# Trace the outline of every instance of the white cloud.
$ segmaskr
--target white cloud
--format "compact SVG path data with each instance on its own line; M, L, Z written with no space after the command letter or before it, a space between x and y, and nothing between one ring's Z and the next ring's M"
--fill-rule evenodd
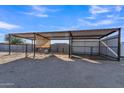
M34 16L41 17L48 17L48 15L46 14L37 14Z
M77 25L78 26L74 25L72 26L71 26L63 27L65 26L59 27L59 30L74 30L79 29L79 26Z
M90 14L92 14L88 17L82 18L78 21L82 23L80 24L83 24L87 26L96 26L105 25L109 25L113 24L117 22L119 23L121 19L122 21L124 18L123 16L120 16L120 12L122 11L123 7L118 5L119 6L98 6L94 5L96 6L90 6L89 11ZM89 19L91 20L86 20Z
M95 22L88 21L83 19L79 19L80 26L81 25L91 26L95 26L108 25L113 24L113 20L108 19L104 20L100 20Z
M35 6L32 6L33 9L37 11L45 12L46 10L46 8L44 7L33 5Z
M99 6L93 5L92 7L91 5L89 12L90 10L90 13L94 15L95 14L106 13L111 11L108 9L109 8Z
M20 26L19 25L11 24L6 22L0 21L0 29L10 30L18 28L20 28Z
M47 8L38 6L31 6L32 9L31 12L22 12L25 14L34 16L39 17L48 17L48 13L47 15L46 12Z
M48 12L56 12L60 10L56 9L50 9L44 6L40 6L34 5L30 7L32 8L31 12L22 12L25 14L34 16L39 17L48 17L48 15L49 17Z
M109 18L112 18L116 16L114 15L110 14L112 15L108 15L105 17Z
M103 20L96 22L96 25L106 25L113 24L113 20L107 19L108 20Z
M124 15L123 17L121 16L117 18L120 19L124 19Z
M107 15L106 17L111 19L118 20L124 20L124 16L114 15L115 14L111 15Z
M23 12L23 14L30 15L38 17L48 17L48 14L42 13L30 12Z
M79 25L76 25L74 24L66 26L62 25L51 25L47 26L47 25L40 24L39 26L44 29L51 30L59 30L57 31L62 30L70 30L79 29Z
M115 7L115 9L118 13L119 12L122 10L122 6L119 6L119 5Z
M89 18L87 16L87 19L93 19L103 16L102 17L112 18L117 17L119 16L121 11L122 11L123 7L123 6L118 5L114 6L101 6L93 5L95 6L90 6L89 11L91 15ZM101 14L101 15L100 16L100 14Z
M47 12L56 12L61 10L57 9L51 9L44 6L33 5L32 8L33 10L38 11L43 13L44 11L44 13Z
M80 25L91 26L106 26L109 25L107 26L111 25L122 22L119 20L124 20L124 17L123 16L113 15L106 15L108 16L103 19L101 19L97 20L99 19L90 20L82 19L78 19Z
M95 16L88 16L90 17L86 17L86 19L96 19Z

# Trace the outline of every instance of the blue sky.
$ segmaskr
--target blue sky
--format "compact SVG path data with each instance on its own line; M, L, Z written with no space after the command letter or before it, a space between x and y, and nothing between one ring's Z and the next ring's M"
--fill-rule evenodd
M124 40L124 30L123 32L124 24L124 6L94 6L90 5L86 6L84 5L66 6L68 5L62 6L56 5L55 7L54 5L48 6L34 6L36 5L30 6L11 6L13 5L7 6L2 6L1 4L0 9L0 42L4 42L4 35L10 33L31 32L35 32L58 31L68 30L81 29L93 29L106 28L121 27L122 29L122 34L121 38L123 42Z

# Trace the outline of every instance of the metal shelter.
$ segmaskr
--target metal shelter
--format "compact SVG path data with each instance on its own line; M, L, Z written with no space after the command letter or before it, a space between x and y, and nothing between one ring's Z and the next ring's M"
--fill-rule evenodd
M32 40L33 52L33 58L35 58L36 48L37 47L42 47L42 48L46 47L50 48L51 44L50 43L51 40L69 40L69 50L68 54L71 59L72 55L80 55L84 54L81 52L84 48L85 53L88 54L92 55L97 54L99 56L104 56L112 58L110 59L115 59L119 61L120 59L120 46L121 38L120 40L121 34L121 29L119 28L111 28L109 29L102 29L84 30L73 30L65 31L43 32L39 32L21 33L15 33L9 34L9 54L11 54L11 42L10 44L11 37L15 37L27 39ZM27 57L27 46L25 53ZM112 34L116 33L116 35L112 35ZM97 43L95 47L95 42ZM90 53L88 52L89 50L90 52ZM84 45L85 43L85 47ZM93 45L94 43L94 47Z

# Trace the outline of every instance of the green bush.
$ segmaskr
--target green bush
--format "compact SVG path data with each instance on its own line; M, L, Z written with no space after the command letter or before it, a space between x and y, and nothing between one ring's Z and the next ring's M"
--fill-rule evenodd
M12 37L10 41L11 44L23 44L24 42L22 39L14 37Z
M11 36L10 41L11 44L23 44L24 43L23 39L22 39L15 37ZM9 35L6 35L5 37L5 41L9 42Z

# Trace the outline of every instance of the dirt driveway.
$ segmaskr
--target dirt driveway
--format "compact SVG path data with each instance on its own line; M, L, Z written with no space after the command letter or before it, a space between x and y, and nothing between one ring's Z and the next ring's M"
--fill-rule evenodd
M25 88L30 87L42 88L44 87L49 88L53 87L56 88L69 88L67 87L74 88L81 88L86 87L84 88L95 87L124 87L124 61L119 62L121 63L116 62L104 61L97 61L86 59L68 59L67 57L63 56L47 56L45 57L41 59L37 59L27 58L21 57L12 61L12 60L9 62L5 62L4 63L1 58L0 62L5 64L1 64L0 65L0 87L10 87Z

